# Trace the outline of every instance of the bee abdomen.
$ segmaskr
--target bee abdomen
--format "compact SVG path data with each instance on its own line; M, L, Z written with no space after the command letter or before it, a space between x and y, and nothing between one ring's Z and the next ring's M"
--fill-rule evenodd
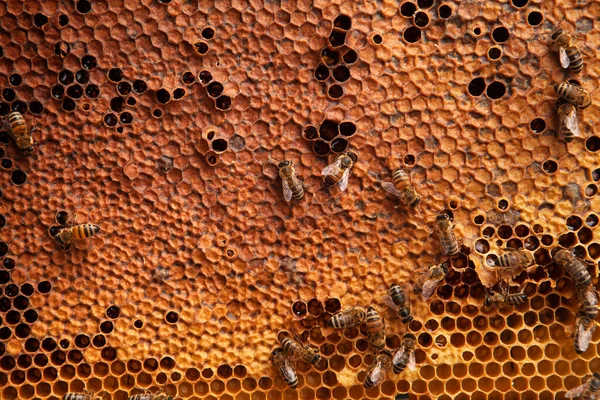
M405 301L405 296L403 291L400 286L396 285L392 285L390 289L390 296L392 299L393 303L397 306L401 306Z
M152 400L152 394L136 394L138 395L131 396L127 399L130 400Z
M292 357L296 355L297 350L296 345L293 341L288 338L285 338L281 340L281 344L283 349L285 353Z
M96 234L100 231L100 227L96 225L92 224L82 224L73 227L73 238L76 239L82 239L94 236Z
M393 372L397 374L402 372L406 367L408 362L408 358L409 356L408 352L405 352L398 361L397 363L393 363Z
M527 295L522 293L518 293L520 294L512 294L508 296L507 301L510 304L514 306L518 306L523 304L525 303L527 299Z
M403 182L407 180L407 176L405 172L401 169L400 169L393 171L392 177L394 185L395 185L397 189L402 183Z
M583 68L583 59L580 51L575 46L571 46L571 47L565 49L565 50L570 61L569 68L570 69L574 72L578 72L582 70Z
M371 375L367 375L364 382L364 387L368 389L371 388L372 388L376 385L375 384L372 380L370 376Z
M587 270L584 265L577 262L577 261L573 261L568 263L566 267L567 272L571 277L574 281L576 285L582 287L588 287L591 283L591 278Z
M292 388L296 388L298 384L298 379L297 375L293 374L295 375L288 377L287 376L285 380L288 385Z
M64 396L63 400L90 400L90 396L86 394L82 393L68 393Z
M290 179L288 183L289 186L292 191L292 198L298 200L302 198L304 194L304 189L302 185L299 181L294 179Z
M25 121L23 117L19 112L13 112L9 114L8 118L13 134L18 135L27 135L27 126Z

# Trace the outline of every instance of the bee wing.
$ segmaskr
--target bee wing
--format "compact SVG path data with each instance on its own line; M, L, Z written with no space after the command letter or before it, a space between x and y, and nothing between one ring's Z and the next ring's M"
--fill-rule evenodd
M416 369L416 365L415 352L413 351L411 351L408 361L407 366L411 371L415 371Z
M292 191L288 184L286 179L282 179L282 184L284 199L288 202L291 200L292 196Z
M585 390L586 389L588 385L586 384L584 384L572 389L568 391L565 395L566 398L572 398L580 396Z
M341 159L337 159L335 162L325 167L321 172L322 175L325 176L333 174L339 172L341 161Z
M568 114L563 116L563 120L564 122L566 127L572 132L574 136L580 136L579 124L578 122L576 109L574 109Z
M423 286L422 296L424 300L428 300L431 296L435 290L438 284L441 280L439 279L430 279L425 282Z
M296 373L294 366L289 358L286 358L284 363L280 368L281 373L284 378L285 381L290 381L295 379Z
M578 324L577 328L578 332L578 333L576 337L578 341L578 347L583 350L588 348L591 341L592 335L594 329L586 329L582 324Z
M350 169L349 168L345 170L342 177L339 182L339 187L341 191L345 191L347 187L349 180L350 173Z
M382 381L385 377L385 375L386 371L378 364L376 364L371 371L370 376L373 383L377 384Z
M381 185L383 189L387 191L389 193L397 197L402 197L402 194L396 189L395 185L391 182L383 182Z
M562 67L566 69L567 68L569 67L570 63L570 61L565 49L562 46L559 50L560 62Z
M448 236L440 236L440 238L441 250L443 255L447 255L448 254L448 250L452 245L454 241L453 240L453 235L451 234Z
M591 289L593 290L587 290L585 291L583 296L584 298L584 300L586 300L591 304L597 305L598 301L597 300L597 296L595 290Z
M390 296L386 294L386 295L383 296L383 300L386 306L387 306L395 311L397 310L397 307Z
M405 346L403 344L396 352L393 357L393 364L398 364L403 355L406 350Z

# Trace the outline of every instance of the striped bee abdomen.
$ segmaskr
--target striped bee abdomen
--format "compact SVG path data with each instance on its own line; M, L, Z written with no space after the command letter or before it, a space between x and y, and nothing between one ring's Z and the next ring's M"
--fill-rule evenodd
M78 240L83 239L94 236L96 234L100 231L100 227L96 225L92 224L82 224L73 227L73 238Z

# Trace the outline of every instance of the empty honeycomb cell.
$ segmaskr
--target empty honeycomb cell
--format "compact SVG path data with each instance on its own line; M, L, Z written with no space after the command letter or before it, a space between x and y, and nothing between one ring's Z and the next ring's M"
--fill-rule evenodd
M333 27L348 31L350 29L352 25L352 20L350 16L343 14L339 14L333 21Z
M468 92L473 96L477 97L482 95L485 90L486 86L485 80L480 77L478 77L471 80L468 86Z
M589 198L595 196L598 192L598 187L594 184L588 184L590 185L586 186L584 190L585 196Z
M169 92L165 89L163 88L156 91L156 99L159 103L164 104L168 103L170 100L171 96Z
M567 233L559 236L558 240L558 244L563 247L565 248L569 248L573 246L577 243L577 237L573 232L569 232Z
M531 11L527 16L527 21L529 25L534 26L538 26L543 23L543 18L544 20L543 14L538 11Z
M10 102L14 101L16 97L16 92L11 88L4 88L2 94L5 101Z
M453 8L449 5L447 4L443 4L438 7L438 13L439 17L443 19L447 19L451 17L453 12Z
M429 17L426 12L421 11L417 11L413 16L413 22L416 26L420 28L424 28L428 26L429 24Z
M226 110L230 109L231 105L231 98L227 95L220 95L215 101L216 108L223 111Z
M306 304L302 301L297 301L293 303L292 307L292 311L296 316L301 317L305 315L306 315L307 309Z
M36 354L34 357L34 364L39 367L43 367L47 365L48 361L48 359L46 355L42 354Z
M208 44L203 41L199 41L193 44L196 51L199 55L203 55L207 53L209 49L209 48Z
M16 87L20 86L22 82L22 78L20 74L14 73L9 76L9 82L12 86Z
M422 32L421 31L418 27L411 26L407 28L406 28L403 35L405 41L409 43L414 43L420 40L422 36Z
M332 84L334 85L330 85L327 92L329 97L332 99L338 99L342 97L344 93L343 89L340 85L336 84Z
M591 152L597 152L600 148L600 138L596 136L591 136L586 140L585 145L586 149Z
M132 87L130 83L125 81L121 82L117 85L117 90L120 95L125 96L132 92ZM128 98L131 99L132 99L136 100L132 97Z
M330 150L330 145L326 142L322 140L318 140L313 143L313 149L315 153L316 154L322 156L329 154Z
M491 99L495 100L500 98L504 96L506 92L506 87L504 83L496 81L494 81L488 85L486 91L487 96Z
M347 32L344 30L336 28L334 28L331 32L329 36L328 40L332 48L336 48L344 45L346 40L346 36Z

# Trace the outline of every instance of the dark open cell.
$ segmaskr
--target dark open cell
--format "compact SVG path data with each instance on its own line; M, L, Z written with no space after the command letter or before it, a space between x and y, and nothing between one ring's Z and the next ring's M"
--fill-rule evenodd
M55 221L59 224L64 225L68 222L69 218L69 215L67 211L59 211L55 216Z
M76 8L79 13L85 14L91 11L92 7L92 4L87 0L79 0L76 5Z
M540 25L543 21L543 15L538 11L533 11L528 14L527 18L528 24L532 26L536 26Z
M56 341L52 338L48 337L42 341L42 349L47 352L51 352L55 350L57 346L57 345Z
M4 317L6 324L11 325L15 325L20 322L21 318L21 314L17 311L13 310L11 310Z
M567 233L559 236L558 241L559 245L560 245L565 248L567 248L571 247L575 245L577 241L577 239L576 235L572 232Z
M405 17L412 17L416 11L416 6L414 3L410 2L406 2L401 5L400 10L401 14Z
M121 123L124 124L131 124L133 119L133 117L131 113L127 112L124 112L120 114L119 118ZM118 127L121 128L122 130L122 127Z
M422 28L426 27L429 23L429 18L427 14L427 13L420 11L414 15L414 22L417 27Z
M60 41L55 44L54 50L55 54L63 58L70 53L70 46L67 42Z
M201 41L194 44L195 50L196 50L198 54L203 55L207 53L209 49L208 45L204 42Z
M65 339L63 339L59 341L59 346L63 349L67 349L70 345L70 344L69 340Z
M83 89L80 85L76 84L75 84L68 87L66 92L68 96L72 98L77 99L81 98L83 94Z
M411 154L406 154L403 160L404 164L409 165L414 165L415 163L415 156Z
M311 126L307 126L303 131L303 137L308 140L314 140L318 138L318 133L315 127Z
M156 110L153 110L153 116L157 118L163 117L162 116L162 110L158 109L154 109Z
M598 191L598 187L594 184L589 184L585 189L585 195L588 197L592 197L596 195Z
M108 307L106 311L106 314L108 318L115 319L119 317L120 315L120 307L114 305L109 307Z
M118 82L122 80L124 75L122 70L119 68L113 68L109 70L108 75L109 80L113 82Z
M227 95L222 95L217 98L215 102L216 108L220 110L226 110L230 108L231 106L231 98Z
M202 30L201 35L203 38L209 40L213 38L215 34L215 33L214 29L210 27L207 27Z
M339 61L339 52L328 48L324 48L321 52L321 58L322 62L326 64L328 66L332 66L336 65Z
M29 338L25 343L24 347L27 352L35 352L39 349L40 343L38 339L34 338Z
M39 14L35 14L33 18L34 22L34 25L39 28L40 28L47 23L48 23L48 18L46 15L38 13Z
M339 130L340 134L344 136L349 137L355 134L357 129L355 124L351 122L347 121L343 121L345 122L341 122L339 126Z
M16 170L12 172L11 177L11 182L16 185L21 185L25 183L27 178L26 173L21 170Z
M170 370L174 368L175 367L175 363L174 359L168 356L164 357L160 360L160 365L161 369L166 370Z
M142 321L138 319L139 320L134 321L134 327L138 329L141 329L143 326L143 321Z
M24 114L28 111L28 107L26 103L22 101L18 100L14 102L13 103L11 107L12 111L14 111Z
M335 153L340 153L344 152L347 148L348 146L348 142L345 138L339 137L332 141L331 146L332 151L337 152Z
M12 297L16 296L19 292L19 287L15 284L10 284L5 287L4 291L7 296Z
M443 19L448 19L452 14L452 9L449 5L443 4L445 5L441 5L438 9L438 12L439 16Z
M5 169L10 169L12 166L12 160L4 158L0 162L0 166Z
M578 237L581 244L588 244L593 238L593 233L589 228L585 227L578 232Z
M34 289L33 285L29 283L26 283L22 285L20 289L22 294L26 295L24 296L29 296L33 294L34 290Z
M543 164L542 166L544 171L549 174L552 174L556 172L558 168L558 165L556 161L552 160L546 160Z
M534 118L530 123L530 127L533 132L538 133L542 133L546 128L546 123L544 119L540 118Z
M319 134L321 139L323 139L327 141L330 141L337 136L338 132L338 124L334 121L326 119L327 120L324 120L319 129Z
M485 81L483 78L479 77L475 78L469 83L468 88L469 93L473 96L478 96L482 95L484 91L486 86Z
M588 215L588 216L585 221L587 226L593 227L597 225L598 225L599 219L596 214L591 213L593 214Z
M0 257L1 257L5 256L8 252L8 244L2 241L1 243L0 241Z
M215 165L217 163L217 159L216 156L212 155L211 155L207 158L207 162L211 165Z
M600 138L597 136L590 136L586 141L585 146L588 151L593 152L597 152L600 148Z
M170 100L170 94L167 90L163 88L164 89L159 89L156 93L156 98L159 103L164 104L168 103Z
M26 322L31 323L33 323L37 321L38 317L38 313L34 310L30 309L30 310L25 311L24 315L23 315Z
M344 45L346 38L346 36L347 32L341 30L335 29L330 33L328 41L329 40L330 45L335 48Z
M73 349L75 350L72 350L68 353L67 358L70 363L75 365L79 363L83 360L83 355L80 350Z
M104 122L107 126L111 127L116 126L116 125L118 121L116 115L109 113L104 116Z
M114 361L117 357L117 350L111 347L106 347L102 349L101 354L102 359L106 361Z
M51 291L52 285L49 281L43 281L38 284L38 291L43 294L48 293Z
M120 82L117 86L118 93L124 96L129 94L131 92L132 88L130 83L125 81L122 82Z
M211 142L211 143L213 150L220 152L224 151L227 149L228 145L227 141L224 139L217 139Z
M381 44L383 41L382 35L376 34L372 36L372 41L377 45Z
M121 97L115 97L111 99L110 103L110 107L112 111L117 112L117 113L122 111L124 107L125 100Z
M137 103L137 101L135 97L131 96L129 98L128 96L127 102L126 100L127 105L131 106L135 106Z
M92 342L93 346L98 347L103 347L106 343L106 339L104 335L100 334L97 334L92 340Z
M124 129L122 126L120 126L116 128L116 131L119 133L123 133Z
M295 316L300 317L304 316L306 314L307 310L306 304L302 301L297 301L293 303L292 307L292 311Z
M193 84L195 81L195 77L193 73L188 71L182 75L182 82L187 85Z
M350 49L344 54L343 58L343 61L347 64L352 64L356 62L358 58L358 55L355 50L351 49Z
M166 314L165 319L168 323L174 324L178 322L179 318L178 312L170 311Z
M320 65L316 68L315 69L314 74L315 78L319 81L325 81L329 76L329 69L324 65Z
M221 95L224 89L223 86L220 82L214 81L207 86L207 92L211 97L215 98Z
M2 297L1 299L0 297L0 311L5 312L6 312L10 309L12 305L11 300L6 297ZM0 282L3 284L7 283L10 278L10 274L8 272L4 271L0 271Z
M510 35L508 29L504 27L496 27L492 32L492 37L496 42L501 43L506 42L509 38Z
M520 8L521 8L527 5L528 1L529 0L512 0L512 3L515 7Z
M0 116L5 116L9 114L10 112L10 106L8 103L4 102L0 102ZM8 136L6 142L2 141L2 143L6 143L10 142L10 138L9 140Z
M507 200L505 199L500 199L498 203L498 208L501 210L506 210L509 206L509 204Z
M135 92L140 94L146 91L147 89L147 84L142 80L138 80L140 79L136 80L135 80L133 84L133 89Z
M415 43L421 39L421 31L419 28L411 26L407 28L404 32L404 38L407 42L411 43Z
M2 94L5 101L10 102L14 101L16 97L16 95L15 91L11 88L4 88Z
M333 76L336 81L340 82L344 82L349 79L350 75L350 72L348 67L344 65L341 65L336 67L333 71Z
M337 99L343 96L343 89L340 85L336 84L334 84L330 86L328 90L328 94L331 98L336 99Z
M423 10L430 8L433 5L434 1L432 0L418 0L417 3L418 7Z
M99 88L97 85L93 84L89 84L85 89L85 95L90 98L96 98L99 96L100 92Z
M502 54L502 52L500 48L496 47L491 47L488 51L488 57L492 60L496 60L500 58Z
M20 86L22 82L22 76L16 73L11 75L10 74L9 81L11 85L16 87Z
M330 147L328 143L322 140L319 140L314 142L313 147L314 152L318 155L319 155L323 156L329 154L330 150Z
M96 58L90 55L87 55L82 58L81 63L81 64L83 68L88 70L92 70L97 67L97 62Z
M69 19L67 15L61 14L59 17L58 21L60 26L63 27L64 27L69 24Z
M199 78L202 84L206 85L207 84L212 81L213 77L211 73L208 71L204 70L199 73Z
M498 99L502 97L506 92L506 87L502 82L494 81L487 87L487 91L486 92L489 98L494 99Z
M113 323L110 321L105 321L100 324L100 331L105 334L109 334L113 331L114 327Z
M75 78L77 82L84 85L88 83L90 78L90 73L87 71L82 69L82 70L77 71L75 75Z
M339 28L345 30L349 30L351 27L352 21L350 17L346 15L342 14L339 14L335 19L333 23L334 27Z

